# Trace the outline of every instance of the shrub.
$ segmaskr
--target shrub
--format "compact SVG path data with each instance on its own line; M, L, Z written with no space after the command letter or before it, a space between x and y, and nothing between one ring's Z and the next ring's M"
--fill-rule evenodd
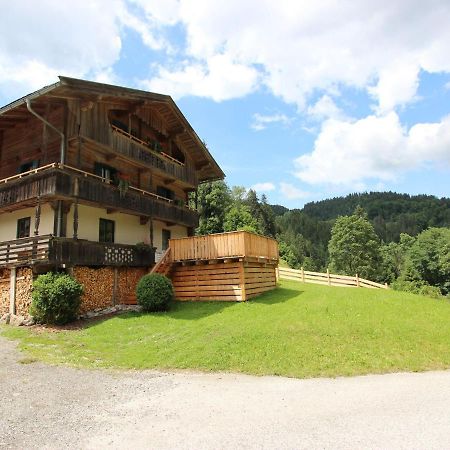
M438 299L443 297L439 288L435 286L431 286L423 281L415 281L395 280L390 286L395 290L410 292L428 297L434 298Z
M78 281L66 274L50 272L39 276L33 283L32 302L30 312L39 323L56 324L60 325L75 320L81 303L81 296L83 292L83 287Z
M137 300L138 304L142 306L143 310L148 312L165 311L169 309L170 302L173 300L174 294L172 283L167 277L159 274L149 274L142 277L138 283L136 290Z

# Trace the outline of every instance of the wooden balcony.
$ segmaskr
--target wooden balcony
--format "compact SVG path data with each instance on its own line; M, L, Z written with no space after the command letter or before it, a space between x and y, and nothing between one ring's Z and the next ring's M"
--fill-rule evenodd
M198 224L198 212L174 204L174 202L152 193L132 187L122 196L119 189L100 177L68 166L54 163L4 180L0 180L0 210L12 210L24 204L31 206L39 196L43 201L47 199L73 199L77 198L79 202L118 211L152 218L167 222L195 228Z
M263 262L265 261L274 263L278 263L278 244L276 240L266 237L244 231L233 232L173 239L170 240L170 257L173 262L236 259L255 260Z
M153 248L141 249L132 245L104 243L64 238L57 238L50 235L43 235L24 238L0 243L0 266L48 265L57 267L62 265L69 266L77 265L96 266L116 266L139 267L149 267L155 263L155 252Z
M177 180L182 182L186 185L195 188L198 184L198 177L194 166L189 163L184 164L169 156L163 153L159 153L151 149L143 142L136 138L133 138L129 135L121 130L110 126L107 133L101 133L97 130L86 130L82 137L86 146L94 149L97 144L103 145L104 151L124 157L129 161L140 166L144 165L166 179Z

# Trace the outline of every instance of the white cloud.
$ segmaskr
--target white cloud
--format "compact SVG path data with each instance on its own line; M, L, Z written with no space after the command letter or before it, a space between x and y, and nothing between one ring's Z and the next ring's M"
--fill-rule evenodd
M151 91L168 94L172 96L176 99L188 95L194 95L202 97L209 97L216 101L226 100L238 96L243 96L251 92L256 88L258 77L258 73L254 68L245 66L234 61L227 55L222 55L218 54L213 56L207 60L205 64L201 63L192 64L184 62L183 67L175 71L171 71L159 65L157 71L158 75L154 78L150 80L143 80L141 83L142 87Z
M112 66L120 56L121 45L120 28L120 18L123 5L121 0L106 0L73 2L69 5L56 0L43 0L39 2L30 2L26 0L17 0L8 3L8 7L3 9L0 18L0 89L11 95L11 91L20 91L38 88L55 81L58 74L81 77L87 74L94 76Z
M336 104L331 97L327 95L323 95L314 105L308 107L307 114L313 118L320 121L331 118L338 119L346 118L343 112Z
M307 198L311 196L311 193L304 191L301 190L293 185L289 183L284 182L280 182L280 190L283 196L284 196L288 199L292 200L297 199L303 199Z
M393 181L403 172L429 164L450 164L450 115L437 123L429 123L417 124L407 130L402 127L398 115L394 112L381 116L372 115L358 121L338 120L330 119L324 123L311 153L303 155L295 160L298 178L307 183L352 186L360 186L364 180L383 181Z
M260 84L285 101L295 103L301 108L307 106L309 98L318 91L334 95L342 85L365 89L375 99L377 110L381 113L413 100L416 96L419 71L450 72L450 60L447 56L450 51L450 2L441 0L393 2L389 0L349 2L330 0L320 2L281 0L277 2L270 0L229 0L225 2L211 2L207 0L181 0L177 3L171 1L160 20L181 23L186 33L186 56L190 62L176 67L165 66L155 78L160 79L162 73L173 84L173 88L166 87L168 91L177 90L180 73L185 75L183 93L199 95L199 84L189 76L191 66L195 68L209 66L211 58L220 55L237 65L258 70L260 77L252 77L252 81L259 80ZM238 97L252 91L254 84L250 83L252 89L243 89L240 84L227 84L228 72L224 71L215 80L216 86L227 85L227 95L218 95L220 99ZM156 20L162 13L158 7L154 15L149 7L146 12ZM212 89L205 89L200 94L215 98Z
M291 119L285 115L278 113L270 115L263 115L256 112L253 116L253 121L251 125L251 128L256 131L260 131L266 129L268 124L279 123L286 125L290 123Z
M272 191L275 189L275 185L271 182L264 182L260 183L257 183L255 184L250 188L258 192L267 192Z

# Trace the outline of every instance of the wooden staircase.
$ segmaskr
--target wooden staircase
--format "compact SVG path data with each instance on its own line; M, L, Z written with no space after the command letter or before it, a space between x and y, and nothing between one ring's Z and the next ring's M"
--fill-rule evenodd
M157 273L165 276L170 277L171 272L173 267L173 265L171 257L171 248L169 247L162 256L160 260L158 262L152 269L149 273Z

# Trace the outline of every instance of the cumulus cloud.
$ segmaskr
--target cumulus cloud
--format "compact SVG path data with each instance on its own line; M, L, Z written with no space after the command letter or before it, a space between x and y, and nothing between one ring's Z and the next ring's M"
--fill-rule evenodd
M181 69L173 71L167 69L162 66L158 66L157 72L157 76L149 80L143 80L141 83L142 87L151 91L159 92L168 94L177 99L183 96L192 95L203 97L208 97L216 101L221 101L233 98L237 96L243 96L253 91L257 85L258 75L257 71L253 68L240 64L235 61L231 60L229 56L217 54L207 60L205 64L201 63L190 64L189 62L184 62Z
M331 118L337 119L344 118L345 116L344 112L338 107L332 98L328 95L323 95L316 103L308 107L307 114L312 118L320 121Z
M154 15L181 24L186 33L186 57L193 68L208 66L211 58L220 55L237 65L259 73L244 90L240 84L227 84L228 72L223 72L220 78L215 78L217 88L221 91L221 84L227 85L227 95L219 98L239 97L253 90L255 80L286 102L295 103L302 109L308 106L309 99L315 92L338 93L342 85L364 89L373 97L377 111L382 114L416 98L419 70L431 72L450 72L450 60L447 56L450 50L450 3L444 0L391 2L387 0L350 2L331 0L320 2L282 0L275 2L268 0L230 0L220 3L203 0L181 0L177 2L172 1L163 14L157 9ZM200 86L190 75L190 69L183 64L179 67L163 66L156 78L163 74L171 81L173 87L166 86L167 91L176 91L180 75L185 75L183 92L199 95ZM207 84L200 95L216 97ZM153 14L149 7L147 15Z
M292 184L284 182L280 182L280 191L284 197L291 200L302 199L303 199L307 198L311 196L311 193L302 190L296 187Z
M362 181L368 179L375 181L393 181L400 173L429 164L450 164L450 115L436 123L422 123L414 125L408 130L402 126L397 113L392 112L381 116L372 115L356 121L330 119L325 121L310 153L301 156L295 160L298 179L311 184L324 184L350 186L360 186Z
M259 131L266 129L269 124L280 123L286 125L290 123L291 119L285 115L278 113L270 115L266 115L255 113L253 116L253 120L251 126L252 130Z
M252 186L251 188L256 191L259 192L267 192L275 190L275 185L271 182L260 182L262 183L257 183Z
M107 0L71 2L70 7L56 0L45 0L31 5L28 0L9 2L7 8L3 8L0 18L0 89L10 91L11 87L30 89L38 88L55 81L58 74L64 74L74 76L94 75L110 68L119 57L121 48L120 26L118 19L123 8L121 0Z

